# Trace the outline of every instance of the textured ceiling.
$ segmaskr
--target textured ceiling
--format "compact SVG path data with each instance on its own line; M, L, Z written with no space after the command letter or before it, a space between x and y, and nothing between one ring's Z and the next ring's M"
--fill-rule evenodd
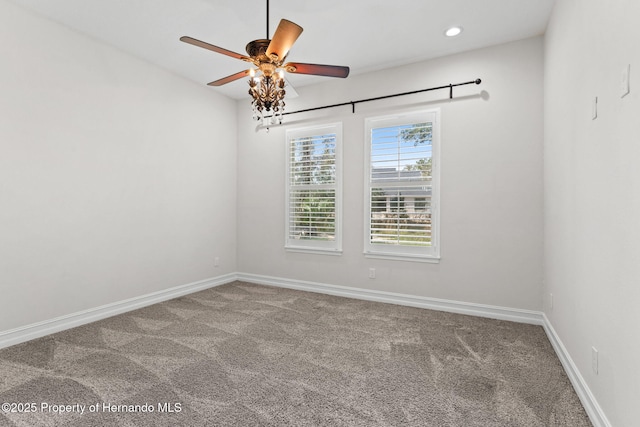
M270 0L270 37L282 17L303 26L304 31L290 52L288 61L350 66L353 75L507 42L543 34L555 0L326 0L322 1ZM187 35L242 54L248 41L266 37L266 0L119 0L10 0L42 15L203 85L211 81L248 68L244 62L180 42L178 37ZM246 97L247 87L244 79L213 90L234 98ZM323 81L328 78L289 74L288 79L295 88ZM464 30L460 37L448 38L443 35L445 29L453 25L463 26Z

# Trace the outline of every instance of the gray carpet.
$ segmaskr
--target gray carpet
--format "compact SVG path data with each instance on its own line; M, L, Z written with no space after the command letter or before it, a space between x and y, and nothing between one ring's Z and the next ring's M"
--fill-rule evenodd
M0 350L0 402L18 403L12 409L32 412L0 412L0 426L440 426L591 426L588 419L541 327L236 282ZM54 405L79 405L66 408Z

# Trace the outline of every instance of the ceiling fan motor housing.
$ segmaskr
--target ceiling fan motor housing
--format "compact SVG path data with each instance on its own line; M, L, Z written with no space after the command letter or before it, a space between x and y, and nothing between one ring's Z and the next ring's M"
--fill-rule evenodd
M267 39L260 39L249 42L246 46L246 50L249 56L258 60L261 62L270 62L271 58L268 57L266 53L271 40Z

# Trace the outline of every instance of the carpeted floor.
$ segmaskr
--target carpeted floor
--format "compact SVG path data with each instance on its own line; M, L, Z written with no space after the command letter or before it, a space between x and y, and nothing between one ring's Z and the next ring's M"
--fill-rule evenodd
M587 417L541 327L271 287L235 282L0 350L0 403L14 403L12 412L0 411L0 426L476 426L591 426Z

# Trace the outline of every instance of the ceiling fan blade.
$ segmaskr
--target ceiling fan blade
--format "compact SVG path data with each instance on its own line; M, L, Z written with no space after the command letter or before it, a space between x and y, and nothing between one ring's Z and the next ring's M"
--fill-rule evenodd
M184 36L179 39L186 43L209 50L225 55L238 59L247 61L251 61L251 58L223 48L186 36Z
M300 74L306 74L333 77L346 78L349 74L350 70L349 67L343 66L313 64L301 63L288 63L283 66L288 72Z
M269 45L266 52L267 56L276 55L279 60L283 60L286 56L293 45L304 29L296 24L283 18L279 24Z
M245 70L240 72L239 72L223 78L212 82L208 83L209 86L221 86L239 79L249 75L250 74L250 70Z

